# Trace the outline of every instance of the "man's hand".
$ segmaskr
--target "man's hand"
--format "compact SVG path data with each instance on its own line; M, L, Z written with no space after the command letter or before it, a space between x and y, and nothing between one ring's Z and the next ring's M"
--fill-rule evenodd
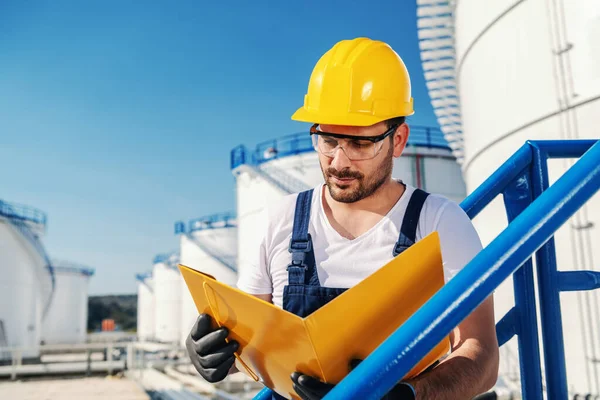
M304 400L319 400L326 396L335 386L335 384L324 383L314 377L302 374L298 372L294 372L291 376L293 383L293 387L297 394ZM401 382L389 391L381 400L415 400L415 390L407 383ZM355 359L350 362L350 370L354 369L359 365L362 360L358 359Z
M295 371L291 376L293 383L293 387L296 393L304 400L320 400L336 385L322 382L311 376L305 375Z
M293 387L297 394L304 400L320 400L336 385L334 384L325 383L311 376L302 374L299 372L294 372L291 376L293 383ZM352 359L349 364L349 369L350 371L356 368L362 360L358 359Z
M234 352L239 348L239 342L232 340L227 343L226 339L229 333L227 328L223 327L215 330L211 329L211 317L206 314L200 314L196 322L192 328L186 340L186 348L191 361L195 368L204 379L212 383L221 381L226 377L235 360Z

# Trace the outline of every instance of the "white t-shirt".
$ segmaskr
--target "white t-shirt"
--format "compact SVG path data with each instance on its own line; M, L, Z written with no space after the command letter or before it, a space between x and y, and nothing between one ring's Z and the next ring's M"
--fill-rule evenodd
M324 185L319 185L313 192L309 229L312 238L319 281L322 287L349 288L355 285L386 264L393 258L392 251L399 236L400 229L409 200L415 189L408 184L404 193L388 214L369 230L358 237L351 240L342 236L331 226L323 208L323 193ZM266 228L262 234L257 232L259 242L256 257L251 260L240 260L240 274L237 285L239 289L250 294L272 294L273 302L277 307L283 307L282 300L284 286L288 284L288 273L286 269L292 260L288 248L292 233L297 193L285 197L274 207L265 211L263 218L267 218ZM429 194L421 212L416 235L417 241L434 231L439 232L445 280L446 282L458 273L482 248L479 237L469 218L459 205L444 197L436 194Z

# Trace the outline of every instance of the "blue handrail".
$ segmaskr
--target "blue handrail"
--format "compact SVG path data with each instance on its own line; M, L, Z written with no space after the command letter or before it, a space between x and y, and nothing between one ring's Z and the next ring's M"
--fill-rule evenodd
M559 298L560 290L587 290L600 288L600 274L592 271L573 271L566 273L557 271L553 235L568 219L600 189L600 142L588 140L571 141L529 141L468 197L460 204L472 219L499 194L503 194L510 222L507 228L472 260L467 266L386 340L327 395L325 399L379 399L386 393L423 357L464 319L508 277L515 272L515 299L516 306L497 324L497 332L500 342L505 342L514 334L518 334L523 397L529 399L542 399L541 369L537 333L531 257L535 252L539 288L547 398L567 398L566 371ZM547 158L570 158L581 157L554 185L548 186ZM271 391L265 388L254 399L267 399Z
M149 271L144 273L139 273L135 275L136 279L141 282L143 282L147 279L152 277L152 273L153 272Z
M540 280L540 301L546 370L546 385L548 398L568 398L560 310L557 300L559 291L552 235L600 188L600 144L595 144L590 148L592 141L551 142L529 142L523 147L529 150L529 161L524 168L531 168L531 182L523 182L525 186L530 185L534 199L530 206L523 210L493 242L478 254L466 267L340 383L327 397L342 398L378 399L389 390L424 356L503 282L509 276L517 270L537 251L538 276ZM546 159L554 151L562 147L563 151L555 152L555 156L581 154L585 153L578 162L563 175L556 183L542 192L547 181ZM528 360L526 365L520 364L526 378L522 383L524 395L528 398L542 398L541 385L534 387L527 386L527 378L531 372L539 371L542 366L533 364L539 360ZM500 176L522 179L520 167L526 159L523 154L527 150L523 150L501 167ZM479 197L487 197L499 190L494 175L481 186L463 206L468 210L468 205ZM532 330L532 326L520 326L520 330ZM519 346L520 354L527 353L527 349Z
M44 230L46 228L47 220L47 215L40 210L32 207L20 204L12 203L8 203L0 200L0 215L10 218L14 220L19 220L31 222L41 226Z
M53 266L54 272L60 272L80 274L86 276L93 276L96 270L87 266L68 261L64 260L53 259L51 262Z
M192 235L193 232L210 229L216 229L237 227L236 212L224 212L222 213L217 213L193 219L189 221L187 230L184 222L178 220L175 224L175 235L183 234L187 236L189 240L193 242L203 251L208 255L222 264L222 265L235 272L237 271L236 265L228 260L227 257L214 250L210 245L203 243L199 237Z
M94 275L95 271L94 269L81 268L61 267L53 267L55 273L62 273L60 272L78 274L90 277Z
M143 273L139 273L135 275L136 279L143 285L147 287L147 288L150 292L154 292L153 287L148 283L147 279L152 277L152 271L148 271L150 272Z
M177 263L179 263L179 253L175 251L168 253L162 253L155 256L153 260L153 264L164 263L167 267L171 268L175 268L177 267Z
M31 229L27 222L33 222L41 225L45 229L47 219L44 213L34 208L17 204L15 209L12 204L0 200L0 216L6 217L10 224L20 232L25 237L38 253L46 265L45 268L48 270L51 277L51 293L54 293L56 282L53 266L45 249L38 237ZM48 302L43 313L45 315L49 308L50 302Z
M236 227L236 214L233 212L228 212L226 213L219 213L208 216L193 219L189 221L188 226L188 230L190 233L199 230L221 228L228 227Z
M315 151L314 150L311 139L308 132L299 132L262 142L256 145L255 149L251 151L242 144L232 149L230 156L230 165L232 170L244 164L256 166L273 159ZM415 146L431 148L439 148L451 151L443 134L438 128L421 126L412 126L411 124L408 146Z
M236 212L224 212L222 213L217 213L193 219L188 222L187 232L189 233L200 230L233 227L237 227L236 218ZM176 221L174 230L176 235L186 233L186 227L184 221Z

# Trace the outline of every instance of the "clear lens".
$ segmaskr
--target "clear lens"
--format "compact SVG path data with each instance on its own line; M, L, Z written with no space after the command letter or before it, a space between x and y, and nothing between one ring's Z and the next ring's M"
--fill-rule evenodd
M339 139L324 135L312 135L313 147L325 156L333 157L337 148L341 147L350 160L362 160L374 158L381 148L383 143L383 141L375 143L367 140L351 139Z

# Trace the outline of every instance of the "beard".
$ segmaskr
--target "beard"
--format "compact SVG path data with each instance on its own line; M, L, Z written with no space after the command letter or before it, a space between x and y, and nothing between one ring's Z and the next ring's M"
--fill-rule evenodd
M325 182L331 196L336 201L346 203L354 203L370 196L374 193L385 183L391 178L393 165L393 147L390 146L389 151L379 165L374 168L374 172L371 176L365 177L365 175L357 171L353 171L346 169L339 171L329 167L325 170L321 167ZM354 180L346 185L332 182L329 178L331 176L339 178L354 178Z

